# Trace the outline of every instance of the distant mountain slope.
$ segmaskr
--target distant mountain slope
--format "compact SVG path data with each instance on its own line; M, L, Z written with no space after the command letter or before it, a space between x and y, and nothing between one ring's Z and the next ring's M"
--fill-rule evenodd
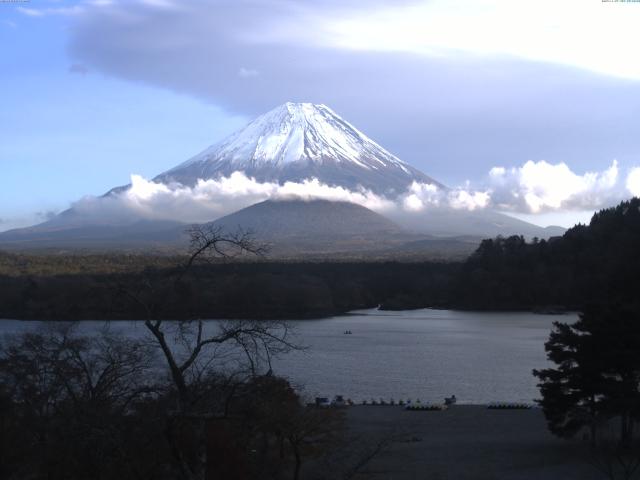
M347 202L337 202L325 200L268 200L243 209L213 222L212 226L219 227L228 232L233 232L240 228L253 231L257 241L266 241L270 246L270 256L298 258L302 256L342 258L463 258L476 248L482 238L438 238L405 230L384 216L359 205Z
M268 200L243 209L214 221L209 225L222 228L225 233L232 233L240 229L253 231L257 242L266 242L269 246L269 258L301 258L390 259L399 257L420 259L431 258L464 258L474 250L480 242L481 238L440 238L406 231L385 217L357 204L324 200ZM174 222L143 221L124 225L101 225L83 224L69 217L67 226L61 226L58 218L39 226L0 233L0 249L15 250L49 250L62 251L75 250L96 251L115 250L155 252L185 252L188 244L187 225Z
M484 237L500 235L522 234L529 238L547 238L563 231L542 228L494 212L430 211L418 217L399 217L396 222L357 204L324 200L290 200L268 200L237 211L210 223L230 233L240 229L253 231L260 240L271 244L271 254L275 256L298 256L307 254L353 256L357 255L391 257L396 254L400 256L460 257L470 253ZM95 224L85 217L78 217L70 210L45 223L32 227L0 233L0 249L24 250L35 249L71 249L166 250L185 251L189 237L184 233L188 225L183 223L160 221L137 221L124 224L110 223Z
M253 230L261 236L269 238L277 238L295 236L323 237L340 236L386 234L396 234L402 231L400 227L385 217L359 205L347 202L334 202L326 200L294 200L268 200L251 206L216 220L213 225L221 227L226 230L233 230L240 228Z
M245 127L182 164L157 176L154 180L163 183L178 182L185 185L193 185L199 180L231 175L234 171L241 171L261 182L273 182L300 181L316 177L320 182L353 190L362 187L377 193L392 196L403 192L415 181L444 187L433 179L393 155L340 117L327 106L308 103L286 103L257 118Z
M561 235L565 232L566 228L553 226L544 228L491 210L456 210L448 208L431 208L419 214L413 213L397 213L393 218L397 223L407 229L417 232L441 236L454 236L465 235L485 237L516 235L522 235L528 238L546 238Z
M184 248L187 244L187 237L184 232L187 226L178 222L160 221L140 221L124 225L104 224L62 224L57 218L50 222L46 222L37 226L14 230L0 233L0 249L22 250L39 249L98 249L102 250L115 249L162 249L174 247Z

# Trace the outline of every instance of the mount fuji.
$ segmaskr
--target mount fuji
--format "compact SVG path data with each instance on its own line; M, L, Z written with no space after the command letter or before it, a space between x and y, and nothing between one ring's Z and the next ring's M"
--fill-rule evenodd
M209 180L220 181L239 172L261 185L284 185L288 182L295 182L304 189L307 181L314 179L321 184L351 192L370 192L391 202L399 199L413 183L427 185L446 193L448 188L390 153L324 105L305 103L286 103L260 116L240 130L181 164L153 178L157 187L170 191L183 191ZM429 244L434 237L440 245L443 237L465 237L461 250L470 251L469 235L475 243L482 237L515 234L542 238L561 233L559 228L546 229L491 211L460 211L448 208L428 210L419 214L400 213L390 220L361 206L354 208L342 202L271 199L267 196L244 204L245 208L202 220L253 229L269 238L276 245L285 245L289 251L335 251L340 245L340 251L402 247L404 243L415 245ZM130 211L118 200L135 190L133 184L112 189L94 202L119 206L117 210L71 208L44 223L31 227L0 233L0 248L22 249L27 248L159 248L182 246L186 243L184 217L155 220ZM317 231L320 224L322 236Z
M219 143L212 146L180 165L157 176L154 181L164 183L176 182L191 186L201 179L227 177L236 171L241 171L260 182L300 182L314 177L326 185L343 187L349 190L364 188L377 194L393 197L405 191L414 181L444 188L441 184L393 155L339 116L327 106L309 103L293 103L289 102L261 115L246 126Z

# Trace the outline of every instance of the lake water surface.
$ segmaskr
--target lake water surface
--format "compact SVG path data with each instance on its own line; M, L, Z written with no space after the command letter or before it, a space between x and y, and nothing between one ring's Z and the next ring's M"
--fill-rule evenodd
M356 401L384 398L442 401L443 397L455 394L460 403L485 403L493 401L531 401L539 396L531 369L547 367L544 345L553 321L572 322L578 319L576 314L556 316L507 312L494 313L423 309L414 311L388 312L373 310L356 311L349 315L316 320L293 321L297 342L306 346L306 350L293 352L273 362L275 373L286 376L310 396L330 396L341 394ZM23 322L0 319L0 333L11 333L38 327L40 322ZM138 322L112 322L111 328L135 335L145 335L145 328ZM105 322L83 322L81 330L99 329ZM345 335L344 330L350 330L353 334Z

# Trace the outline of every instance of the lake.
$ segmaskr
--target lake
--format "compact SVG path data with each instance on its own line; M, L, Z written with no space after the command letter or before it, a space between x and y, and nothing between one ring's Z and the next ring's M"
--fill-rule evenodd
M576 313L557 316L516 312L470 312L425 309L412 311L390 312L367 310L353 312L348 315L315 320L293 321L297 342L306 346L305 350L291 353L274 361L274 373L286 376L309 396L330 396L341 394L356 401L384 398L441 401L446 396L455 394L460 403L486 403L494 401L515 401L530 402L539 396L531 369L548 366L543 346L554 321L572 322L578 319ZM36 327L41 323L1 320L0 333L12 333ZM136 335L145 335L145 328L138 322L112 322L112 328ZM82 330L99 329L105 322L83 322ZM348 329L352 334L343 334Z

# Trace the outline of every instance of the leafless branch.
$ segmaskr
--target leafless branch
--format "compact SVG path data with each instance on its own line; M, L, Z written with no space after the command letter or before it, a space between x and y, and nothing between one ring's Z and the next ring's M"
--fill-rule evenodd
M235 258L239 256L249 254L258 257L264 257L268 252L268 248L267 244L258 242L255 237L255 231L239 228L236 232L230 233L224 231L222 227L209 224L207 225L195 225L186 230L190 237L189 257L183 268L181 276L189 270L196 260L200 259L209 261L214 258Z

